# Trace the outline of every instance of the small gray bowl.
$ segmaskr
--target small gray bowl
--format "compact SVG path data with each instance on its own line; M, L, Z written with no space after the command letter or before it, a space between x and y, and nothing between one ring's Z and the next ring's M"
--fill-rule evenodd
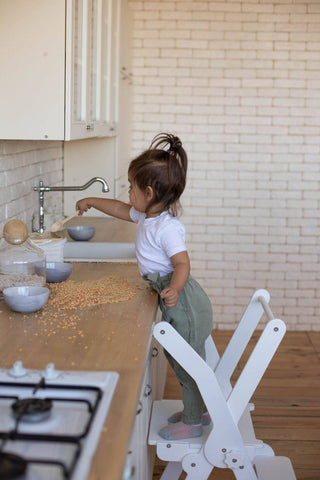
M3 290L4 299L8 306L14 311L24 313L29 313L34 312L42 308L46 303L48 299L49 295L49 289L45 287L33 286L19 286L15 287L8 287Z
M72 269L72 264L68 263L60 262L47 262L46 265L46 281L49 283L58 283L64 281L70 276Z
M91 239L94 236L95 232L95 228L91 226L77 225L79 226L74 226L68 227L68 233L71 238L76 241L87 241Z

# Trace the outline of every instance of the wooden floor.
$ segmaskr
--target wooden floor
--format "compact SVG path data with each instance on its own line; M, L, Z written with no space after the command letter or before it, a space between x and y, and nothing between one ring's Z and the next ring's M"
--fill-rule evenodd
M276 455L288 456L291 460L298 480L320 480L320 332L287 332L278 350L254 395L252 400L255 405L255 410L252 415L256 436L272 447ZM174 399L180 399L180 386L169 368L165 392L165 398ZM228 331L214 331L214 341L221 355L232 333ZM208 480L232 480L236 477L229 470L214 468ZM166 464L156 458L153 480L159 480ZM236 379L254 343L250 342L248 349L243 356L233 378ZM184 472L179 479L185 479ZM251 340L257 339L259 332Z

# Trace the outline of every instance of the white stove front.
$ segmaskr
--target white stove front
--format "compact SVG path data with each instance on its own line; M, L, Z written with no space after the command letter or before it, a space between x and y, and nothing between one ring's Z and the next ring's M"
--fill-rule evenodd
M0 369L0 478L6 480L1 468L1 456L9 453L20 457L27 462L25 473L19 476L19 480L85 480L88 474L92 458L98 443L119 376L117 372L55 371L53 364L49 364L44 371L24 369L21 362L17 362L12 369ZM23 415L18 418L13 414L12 405L18 399L28 399L49 399L52 405L48 418L37 422L37 418L26 421Z

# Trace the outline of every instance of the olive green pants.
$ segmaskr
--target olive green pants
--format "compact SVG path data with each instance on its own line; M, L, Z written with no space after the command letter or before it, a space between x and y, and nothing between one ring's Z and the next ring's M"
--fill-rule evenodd
M159 306L162 312L164 321L168 321L198 354L205 360L205 342L207 338L211 333L213 326L211 303L207 295L200 285L190 275L186 284L183 290L179 295L179 300L175 307L168 308L165 304L164 300L159 296ZM197 386L192 378L168 352L164 350L167 358L182 387L182 397L184 408L182 415L182 422L189 424L197 424L201 423L201 417L204 410L204 403ZM160 278L159 273L155 273L142 276L152 287L159 294L163 289L168 287L171 281L172 273Z

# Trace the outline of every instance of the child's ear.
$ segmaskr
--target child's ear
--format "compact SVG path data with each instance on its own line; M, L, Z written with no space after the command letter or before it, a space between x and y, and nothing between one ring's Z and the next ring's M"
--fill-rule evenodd
M153 190L151 186L147 186L145 192L146 197L148 200L152 200L153 196Z

